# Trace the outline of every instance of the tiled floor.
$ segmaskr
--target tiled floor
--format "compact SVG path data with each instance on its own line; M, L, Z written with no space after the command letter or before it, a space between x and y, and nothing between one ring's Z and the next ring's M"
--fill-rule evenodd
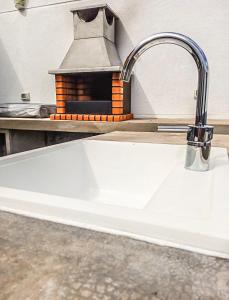
M97 300L144 300L148 299L157 300L229 300L229 261L214 258L165 247L161 247L143 242L121 237L38 220L1 212L0 217L0 300L57 300L61 299L72 300L84 299Z

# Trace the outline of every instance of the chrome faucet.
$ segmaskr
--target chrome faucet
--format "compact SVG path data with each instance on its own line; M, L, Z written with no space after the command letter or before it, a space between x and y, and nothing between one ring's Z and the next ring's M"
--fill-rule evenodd
M124 64L121 74L121 79L124 81L129 81L135 63L142 54L151 47L162 44L172 44L180 46L189 52L195 60L198 70L198 80L197 101L196 110L195 125L189 125L187 128L187 147L185 168L197 171L207 171L209 168L209 161L211 146L211 141L213 137L213 126L206 125L207 119L207 104L208 82L208 76L209 72L207 59L205 54L198 44L188 37L178 33L168 32L164 32L153 35L139 43L128 56Z

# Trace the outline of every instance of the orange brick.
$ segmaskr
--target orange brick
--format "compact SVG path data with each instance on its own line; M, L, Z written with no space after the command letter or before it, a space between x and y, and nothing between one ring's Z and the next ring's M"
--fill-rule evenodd
M112 75L112 79L118 79L119 81L120 76L120 72L114 72Z
M78 115L77 114L73 114L72 116L72 120L78 120Z
M112 114L116 115L119 114L123 114L123 108L112 108Z
M77 89L76 91L76 95L84 95L85 94L85 90L83 89Z
M112 86L115 87L123 87L123 81L121 80L112 80Z
M86 113L83 117L84 122L85 121L89 121L89 115L86 115Z
M71 120L72 119L72 115L70 114L66 114L66 120Z
M76 84L80 83L84 83L85 82L83 78L77 78L76 82L78 83Z
M71 89L67 89L68 93L68 94L72 95L76 95L77 94L77 90L76 90L72 88Z
M56 84L56 88L70 88L75 89L75 85L76 84L67 82L61 81L57 81Z
M123 100L123 95L121 94L112 94L112 100ZM61 99L60 98L60 100L61 100Z
M123 94L123 88L121 87L112 87L112 93L115 94Z
M75 81L74 77L70 76L62 75L57 75L55 76L56 82L66 82L73 83Z
M55 120L60 120L61 115L57 114L55 116Z
M56 88L64 88L65 86L64 82L56 82Z
M75 89L75 83L73 83L67 82L66 84L65 82L65 87L67 88L69 88L72 89L70 88Z
M64 114L61 115L61 120L65 120L66 119L66 115Z
M133 118L133 114L128 114L126 115L127 119L128 120L134 119Z
M95 121L100 121L101 119L101 115L95 115Z
M66 88L60 87L62 88L56 88L56 95L74 95L76 94L76 90L75 90L72 88Z
M55 75L55 80L58 81L63 81L64 76L60 75Z
M57 102L58 101L68 100L68 95L57 95L56 98Z
M77 87L75 88L79 90L83 89L87 89L91 87L92 86L88 83L76 83L75 87Z
M107 115L101 115L101 121L107 121Z
M113 122L114 118L114 116L112 115L108 115L107 121L109 122Z
M65 112L65 108L57 108L57 114L64 114Z
M63 81L70 82L70 83L74 83L75 79L73 76L63 76Z
M50 116L50 120L55 120L55 114L51 114Z
M88 76L86 77L78 77L76 81L77 81L77 84L81 84L90 83L94 80L90 77Z
M83 120L83 115L82 114L78 114L78 120L81 121Z
M60 88L56 88L56 95L62 95L67 94L67 89Z
M121 121L121 116L120 115L116 115L115 117L114 115L114 122L117 122Z
M67 95L67 100L68 100L72 101L74 96L70 95Z
M57 107L63 107L61 108L65 107L65 101L57 101L56 104Z
M124 104L123 101L112 101L112 108L123 108Z
M81 96L77 96L78 101L90 101L92 99L91 96L87 95L89 96L83 95L79 95Z
M89 121L94 121L95 120L95 116L93 115L89 115Z

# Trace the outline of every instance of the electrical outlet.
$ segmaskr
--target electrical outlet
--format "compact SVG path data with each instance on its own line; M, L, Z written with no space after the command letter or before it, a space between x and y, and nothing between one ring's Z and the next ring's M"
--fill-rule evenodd
M21 93L21 100L24 102L29 102L31 100L30 97L30 93Z

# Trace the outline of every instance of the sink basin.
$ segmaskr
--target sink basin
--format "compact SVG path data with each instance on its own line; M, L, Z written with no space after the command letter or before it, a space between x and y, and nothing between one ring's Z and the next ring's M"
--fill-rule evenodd
M229 190L228 186L229 172L228 156L225 148L212 148L211 167L208 172L195 172L184 169L185 146L175 145L98 141L92 140L79 140L58 145L5 157L0 159L0 209L29 216L97 230L117 234L125 235L135 238L164 245L172 246L217 256L229 258L229 220L228 216L229 206Z

